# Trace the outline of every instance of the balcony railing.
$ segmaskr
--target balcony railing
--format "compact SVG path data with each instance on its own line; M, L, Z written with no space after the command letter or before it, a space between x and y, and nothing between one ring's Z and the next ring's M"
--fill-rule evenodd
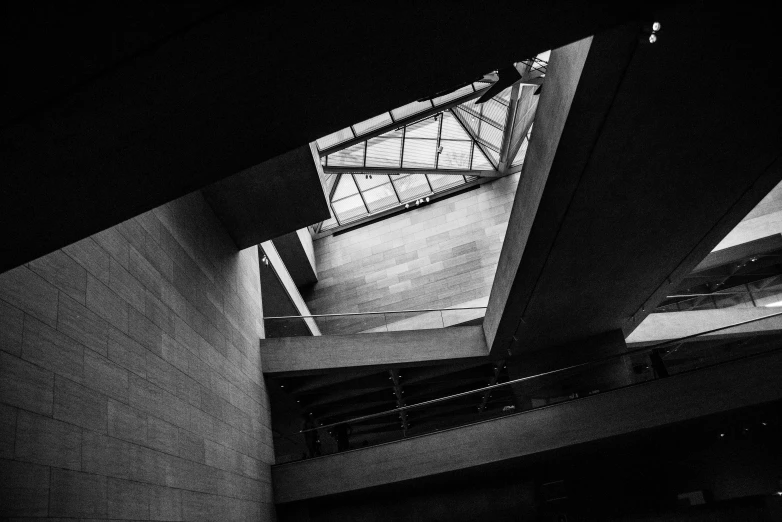
M432 329L479 323L485 315L486 307L460 307L456 308L369 312L361 313L327 314L303 316L264 317L267 338L306 336L314 335L312 325L316 326L321 335L338 335Z
M277 457L279 463L390 442L514 414L521 414L534 409L628 387L741 359L782 350L782 333L763 331L763 323L782 316L782 311L756 319L729 324L693 335L519 378L504 374L492 384L457 393L401 396L399 406L391 409L381 406L375 409L370 401L365 408L348 408L356 413L327 412L313 396L301 397L303 417L301 427L295 429L275 430L275 435L298 449ZM708 335L745 325L757 323L759 333L731 340L715 340ZM394 384L404 387L406 378L400 374Z
M750 283L739 285L709 293L693 294L683 294L668 296L664 304L655 309L656 313L736 308L771 308L782 307L782 276L778 275Z

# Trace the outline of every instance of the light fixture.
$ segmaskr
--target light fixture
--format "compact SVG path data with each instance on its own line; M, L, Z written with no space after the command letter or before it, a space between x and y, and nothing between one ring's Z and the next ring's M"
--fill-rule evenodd
M267 255L264 254L261 260L267 267L269 264L269 260L267 256Z
M427 195L426 200L426 202L429 202L429 198Z
M442 153L443 151L443 146L439 146L438 149L438 154Z
M657 38L656 34L651 34L649 37L649 42L653 44L653 43L657 42Z
M661 31L660 30L661 28L661 24L658 22L654 22L652 26L652 30L655 32Z

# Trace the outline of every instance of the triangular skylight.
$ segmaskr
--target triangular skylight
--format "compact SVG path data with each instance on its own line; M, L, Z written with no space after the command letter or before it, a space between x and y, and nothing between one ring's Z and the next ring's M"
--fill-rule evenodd
M516 99L522 102L520 84L540 85L547 64L541 57L515 64L521 75L520 83L505 89L483 103L477 103L479 97L489 90L499 76L493 73L478 81L428 99L416 101L335 132L316 141L326 179L325 184L331 205L332 217L315 229L322 231L332 229L409 202L474 181L482 176L496 177L508 173L508 168L522 164L527 147L527 137L522 144L506 126L518 117ZM531 92L527 86L523 92L528 98ZM508 117L512 107L515 113Z

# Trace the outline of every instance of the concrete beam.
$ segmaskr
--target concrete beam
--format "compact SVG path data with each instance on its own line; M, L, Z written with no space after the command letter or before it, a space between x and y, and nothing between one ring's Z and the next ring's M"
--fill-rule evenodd
M278 277L285 291L296 308L298 315L305 316L310 316L311 314L284 262L271 241L267 241L260 244L271 265ZM321 333L314 319L308 317L303 319L308 328L313 336L320 336Z
M404 331L313 337L300 337L260 339L261 356L265 373L288 373L329 370L343 368L409 366L420 364L458 360L488 356L488 350L481 325L426 330Z
M593 38L588 38L552 51L547 74L547 88L541 93L539 102L541 115L537 123L534 143L530 143L509 222L483 326L488 346L494 349L495 345L498 349L507 347L518 324L523 308L520 292L512 292L517 274L549 175L558 146Z
M263 242L329 218L330 214L319 171L319 162L314 159L309 145L305 145L213 184L203 189L204 195L239 249L249 248Z
M727 309L688 311L650 314L626 339L628 347L633 348L680 338L741 322L760 318L779 312L780 308L731 308ZM774 334L782 331L782 316L779 316L704 335L698 338L704 340L738 337L744 337L750 334Z
M272 467L272 480L275 502L279 504L351 491L474 467L513 458L523 458L562 448L689 420L782 399L782 389L778 382L782 366L782 353L777 352L649 382L519 414L395 442Z
M304 285L316 283L318 280L312 237L308 228L302 228L279 237L274 238L272 242L283 261L296 286L300 287Z
M331 167L325 166L322 170L328 174L340 173L373 174L426 174L468 176L495 178L504 177L498 170L480 170L458 169L436 169L414 168L396 168L374 167Z

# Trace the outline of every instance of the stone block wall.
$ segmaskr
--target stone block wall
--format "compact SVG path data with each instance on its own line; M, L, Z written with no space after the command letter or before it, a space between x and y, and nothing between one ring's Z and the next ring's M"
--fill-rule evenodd
M195 193L0 275L0 518L57 518L155 520L274 520L270 476L273 454L268 401L262 378L257 339L263 335L257 248L238 251L199 193Z
M489 297L519 177L515 174L480 186L474 190L338 235L327 236L314 242L319 281L304 297L312 314L449 307Z

